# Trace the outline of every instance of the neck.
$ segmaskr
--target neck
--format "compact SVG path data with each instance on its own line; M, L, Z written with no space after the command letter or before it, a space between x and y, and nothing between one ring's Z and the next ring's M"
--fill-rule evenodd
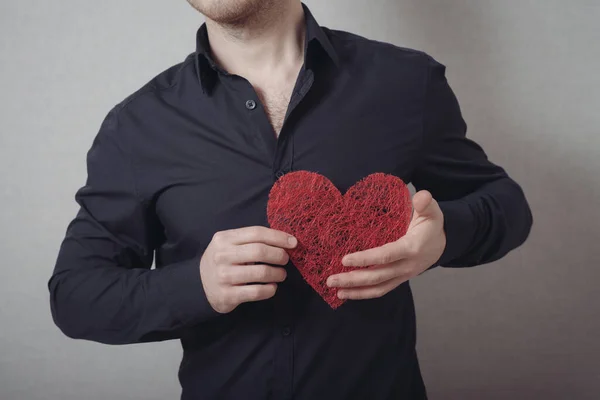
M252 16L235 24L223 25L207 19L206 23L209 37L212 56L217 63L229 73L244 76L252 75L254 73L266 74L282 67L294 65L303 58L305 26L304 12L300 1L286 1L282 0L274 2L272 6L259 11Z

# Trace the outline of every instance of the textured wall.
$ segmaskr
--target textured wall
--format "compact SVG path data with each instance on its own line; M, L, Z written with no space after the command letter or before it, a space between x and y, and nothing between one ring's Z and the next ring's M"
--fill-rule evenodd
M413 286L417 303L420 359L431 399L596 399L600 392L600 304L595 286L600 279L600 78L600 4L593 0L512 0L439 0L307 1L320 24L426 51L448 67L447 75L461 103L470 136L482 144L492 160L504 166L524 188L534 211L535 225L528 243L497 263L466 270L434 270L414 280ZM4 1L0 3L0 214L0 248L3 260L0 276L0 400L74 399L175 399L180 394L176 374L181 352L178 342L114 347L66 339L51 322L46 286L66 225L77 210L72 195L85 180L85 155L104 115L112 106L161 71L193 52L195 30L203 19L183 1L106 0L102 2L62 1Z

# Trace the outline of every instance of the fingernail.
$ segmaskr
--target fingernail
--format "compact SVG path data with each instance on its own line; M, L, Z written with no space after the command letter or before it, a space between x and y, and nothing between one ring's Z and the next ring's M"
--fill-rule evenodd
M333 279L331 279L327 281L327 285L330 287L332 287L336 285L337 284L337 280Z
M338 298L341 299L345 299L345 295L344 292L338 291L337 294Z
M297 239L295 237L291 236L288 237L288 242L291 246L295 246L297 243Z

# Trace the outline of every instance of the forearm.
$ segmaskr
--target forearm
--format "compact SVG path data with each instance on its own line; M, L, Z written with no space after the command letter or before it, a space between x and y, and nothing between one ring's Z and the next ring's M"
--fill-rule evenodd
M69 337L89 340L110 344L121 344L157 341L178 338L182 329L198 324L217 315L206 300L199 274L199 259L192 259L155 270L140 268L128 269L113 265L86 265L85 259L69 258L65 252L58 260L56 271L49 282L52 316L57 326Z
M460 199L439 202L444 215L444 225L447 243L446 248L440 259L436 264L447 267L468 267L492 262L499 259L523 243L529 234L532 224L532 214L521 187L509 177L504 177L485 184L477 190Z

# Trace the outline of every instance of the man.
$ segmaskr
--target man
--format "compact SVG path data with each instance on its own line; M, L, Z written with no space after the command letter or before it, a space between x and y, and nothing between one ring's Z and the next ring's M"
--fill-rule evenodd
M185 351L179 372L183 399L426 399L417 359L414 306L408 280L435 266L464 267L495 261L526 240L533 220L522 190L500 167L491 163L479 146L464 136L466 128L456 99L445 78L445 67L426 54L320 27L299 0L188 0L207 20L197 34L197 50L182 63L165 71L113 109L106 118L88 153L88 180L75 196L81 208L68 228L49 286L54 321L67 336L117 345L179 338ZM280 176L294 170L316 171L326 176L343 192L362 178L374 172L391 173L416 186L413 220L406 236L394 243L343 257L344 265L358 267L352 272L330 276L327 283L347 302L334 312L303 280L285 252L298 244L291 234L267 228L266 205L269 189Z

